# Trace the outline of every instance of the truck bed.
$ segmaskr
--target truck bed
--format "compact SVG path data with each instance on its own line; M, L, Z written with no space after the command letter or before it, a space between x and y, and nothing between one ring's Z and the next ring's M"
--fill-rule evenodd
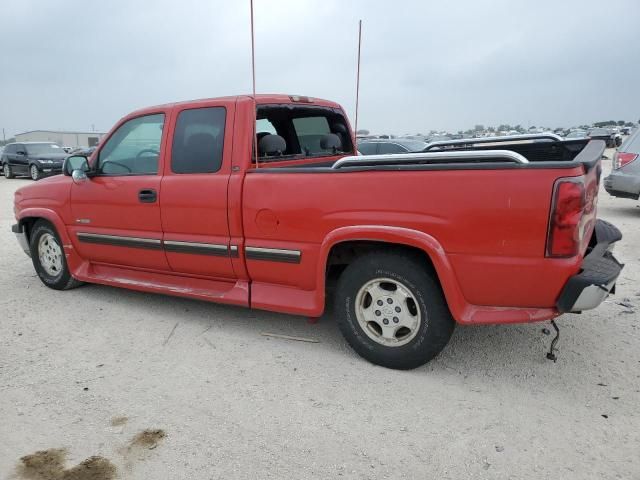
M261 166L247 171L243 192L243 226L247 242L264 244L273 249L292 249L301 252L301 262L296 265L249 265L250 276L269 284L288 279L289 288L311 291L317 288L318 275L315 269L321 247L331 233L359 226L376 225L430 235L445 253L461 297L470 305L517 308L554 308L558 293L566 282L580 267L581 257L555 259L545 258L550 203L557 178L588 175L591 189L596 189L604 143L599 141L567 141L504 145L500 151L495 145L410 154L346 157L323 164L280 167ZM515 148L526 158L524 163L511 160L506 152ZM464 323L466 314L452 309L456 319ZM372 235L354 233L356 240L370 240ZM454 159L460 152L471 155L463 159ZM512 321L523 320L512 312ZM264 223L268 217L271 227L267 230Z
M604 147L603 142L586 139L569 140L515 141L498 141L486 144L464 144L444 146L418 153L385 155L376 155L345 157L329 160L325 162L303 163L298 165L274 166L262 163L259 170L266 173L275 169L281 172L287 171L296 172L303 171L332 173L359 170L434 170L449 169L453 170L538 169L572 168L581 163L588 170L596 164L600 157L599 153ZM463 152L459 157L455 154Z

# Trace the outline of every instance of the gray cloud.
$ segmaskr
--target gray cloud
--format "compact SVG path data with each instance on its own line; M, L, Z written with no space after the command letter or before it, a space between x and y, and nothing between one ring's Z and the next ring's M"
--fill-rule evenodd
M637 0L599 1L486 1L432 2L418 1L256 0L257 84L259 92L297 93L336 100L345 106L353 122L357 20L363 18L360 126L379 132L405 133L438 129L462 130L478 123L493 125L503 123L557 126L611 119L639 120L640 115L638 87L640 76L638 31L640 27L640 4ZM119 0L107 2L23 0L4 5L0 44L4 47L0 78L0 125L10 134L32 129L107 129L121 116L136 108L173 101L251 92L248 1L196 0L140 2Z

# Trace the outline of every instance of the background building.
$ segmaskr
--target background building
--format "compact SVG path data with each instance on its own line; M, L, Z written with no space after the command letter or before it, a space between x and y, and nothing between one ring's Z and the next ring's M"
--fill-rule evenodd
M100 138L105 134L98 132L83 132L57 131L35 130L14 135L17 142L38 141L48 141L57 143L62 147L89 147L97 145Z

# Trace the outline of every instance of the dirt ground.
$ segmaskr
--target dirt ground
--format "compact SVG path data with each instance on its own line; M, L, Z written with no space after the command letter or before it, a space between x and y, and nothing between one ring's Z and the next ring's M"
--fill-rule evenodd
M615 253L626 265L620 279L617 294L595 311L560 317L559 359L555 364L544 357L552 337L542 334L544 324L458 328L443 354L423 368L407 372L393 371L368 364L349 349L329 315L312 325L302 318L91 285L64 293L44 288L11 232L13 191L30 180L0 180L0 478L63 479L228 479L342 478L525 479L640 479L640 269L640 209L635 201L612 198L602 191L598 214L621 228L624 236ZM265 332L312 338L319 343L306 343L263 336ZM42 471L27 468L30 462Z

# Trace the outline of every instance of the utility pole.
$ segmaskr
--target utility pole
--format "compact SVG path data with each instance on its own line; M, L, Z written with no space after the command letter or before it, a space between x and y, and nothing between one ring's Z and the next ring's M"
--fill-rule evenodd
M6 139L5 130L4 128L2 129L3 135L3 142L6 143Z

